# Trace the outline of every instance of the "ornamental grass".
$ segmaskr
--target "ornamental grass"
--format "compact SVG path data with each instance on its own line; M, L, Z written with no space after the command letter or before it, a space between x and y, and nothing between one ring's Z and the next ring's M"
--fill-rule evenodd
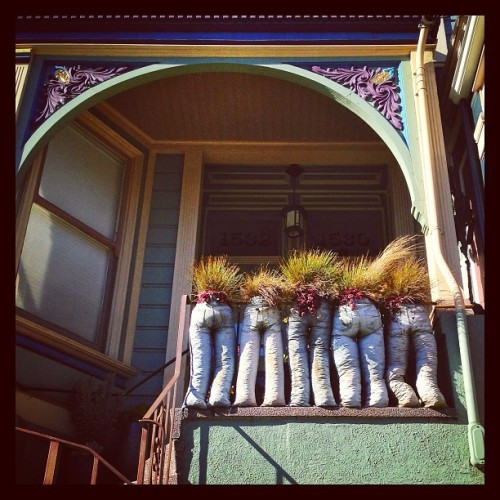
M386 295L387 283L391 276L406 262L413 257L417 249L416 236L402 236L389 243L374 259L367 256L345 257L341 264L341 272L338 279L340 292L337 297L341 305L347 303L353 304L354 299L366 297L378 302L381 297Z
M205 302L211 300L215 300L222 303L232 303L240 301L240 290L243 280L243 276L240 272L240 268L235 264L230 263L227 256L223 255L215 256L210 255L202 257L192 265L192 289L197 298L197 302Z
M342 270L337 254L330 250L314 249L305 251L294 251L280 264L280 270L289 288L295 291L305 287L314 288L317 292L319 296L327 298L337 292L338 278Z
M431 304L430 283L427 268L423 259L419 259L414 256L411 256L397 266L391 269L385 280L383 295L383 304L384 308L393 315L399 308L401 304Z
M333 251L320 249L313 249L305 251L294 251L281 263L280 269L287 286L286 296L296 301L300 315L303 316L308 313L314 314L319 306L322 299L328 300L338 294L338 278L342 270L341 261Z
M241 299L246 302L256 296L260 296L272 307L282 310L291 299L284 277L276 270L270 269L265 266L253 273L244 273L243 282L241 288Z

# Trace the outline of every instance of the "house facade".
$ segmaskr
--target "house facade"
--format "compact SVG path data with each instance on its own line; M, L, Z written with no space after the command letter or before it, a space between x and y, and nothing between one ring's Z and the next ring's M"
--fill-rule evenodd
M261 415L258 420L187 419L182 430L190 436L177 467L182 481L198 484L282 482L313 484L484 484L484 360L484 16L247 16L243 15L73 16L19 16L16 29L16 413L18 426L73 440L82 439L72 415L75 390L84 380L107 381L120 396L120 412L141 413L153 403L173 374L182 297L191 293L190 265L202 255L227 255L246 272L264 264L277 265L290 249L326 248L342 255L377 255L391 241L401 235L420 235L435 307L430 309L439 349L439 377L450 408L445 412L356 413L338 418L335 414ZM212 459L235 460L224 449L238 438L244 443L234 471L251 459L254 472L229 474ZM299 204L305 215L302 235L294 239L287 236L285 211ZM120 438L110 454L119 466L135 468L133 445ZM343 465L329 459L325 472L320 455L330 449L363 465L358 472L346 474ZM189 376L186 335L175 407L181 407ZM376 457L391 453L394 471L378 471ZM294 452L303 447L313 466L304 471ZM27 458L29 443L19 442L19 468ZM289 175L289 165L300 165L298 179ZM415 465L409 469L407 452Z

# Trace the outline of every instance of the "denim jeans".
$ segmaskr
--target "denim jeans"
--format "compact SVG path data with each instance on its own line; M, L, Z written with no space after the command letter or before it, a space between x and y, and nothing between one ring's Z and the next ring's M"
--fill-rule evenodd
M427 312L424 306L411 304L402 304L399 309L394 315L394 319L388 323L386 328L387 362L386 378L389 388L397 398L399 406L413 407L420 406L419 400L412 387L405 382L409 351L410 340L415 352L416 372L416 388L422 402L427 407L447 407L446 401L437 384L437 346Z
M364 406L384 407L388 406L388 394L384 376L385 360L383 326L380 313L373 303L367 298L356 299L354 309L349 304L341 306L334 312L332 342L333 355L339 379L340 402L342 406L351 407L362 407L362 385L365 390L365 399Z
M331 322L331 314L330 305L323 299L315 315L309 314L301 317L297 310L297 303L293 304L289 317L287 335L288 351L291 380L291 391L290 406L310 406L311 395L310 390L312 385L313 398L315 406L337 406L332 390L330 378L330 350Z
M234 406L257 406L255 388L258 368L261 339L261 334L264 345L265 365L265 388L263 406L285 406L284 385L283 342L281 328L281 313L276 309L272 308L260 297L253 297L245 307L240 336L240 354Z
M203 302L195 305L192 311L189 332L190 354L191 365L190 370L190 382L183 406L203 409L207 407L206 398L210 383L212 354L214 352L215 363L208 404L215 407L227 407L231 405L230 398L230 391L234 373L235 361L236 335L232 315L232 309L228 304L209 303Z

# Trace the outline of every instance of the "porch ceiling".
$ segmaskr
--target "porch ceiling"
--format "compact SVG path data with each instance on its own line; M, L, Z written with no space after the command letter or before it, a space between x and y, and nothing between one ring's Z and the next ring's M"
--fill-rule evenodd
M266 76L240 73L215 72L184 75L167 78L136 87L110 98L107 102L154 141L214 141L299 142L322 142L331 143L354 142L381 142L379 136L363 121L347 109L326 96L303 86Z

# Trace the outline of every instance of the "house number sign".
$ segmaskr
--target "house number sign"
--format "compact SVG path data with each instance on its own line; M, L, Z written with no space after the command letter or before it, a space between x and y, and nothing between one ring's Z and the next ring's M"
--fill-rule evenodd
M282 228L283 224L281 215L274 213L257 214L246 212L213 212L208 214L205 232L205 254L220 254L246 256L257 255L281 255L283 232Z
M306 235L307 246L311 248L317 247L331 250L341 255L369 255L374 256L384 248L385 239L384 216L382 210L354 210L310 211L308 215Z

